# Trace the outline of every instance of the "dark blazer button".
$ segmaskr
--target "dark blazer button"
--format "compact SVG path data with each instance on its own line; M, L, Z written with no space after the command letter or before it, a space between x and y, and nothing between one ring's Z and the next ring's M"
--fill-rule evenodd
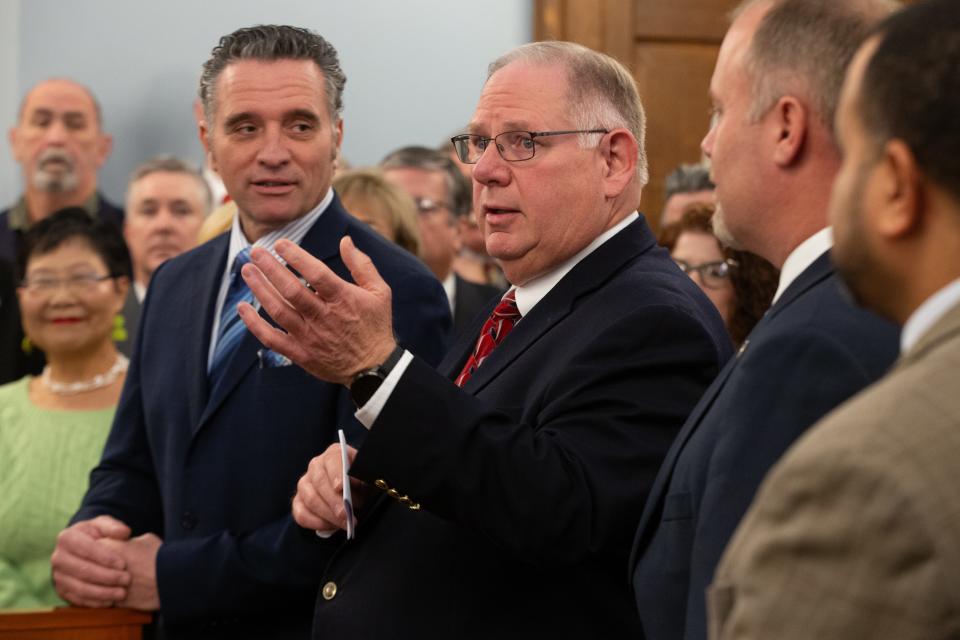
M187 530L193 530L197 526L198 522L198 518L193 512L188 510L182 514L181 523L182 527Z
M336 597L337 591L337 584L332 581L328 581L323 587L321 592L324 599L329 601Z

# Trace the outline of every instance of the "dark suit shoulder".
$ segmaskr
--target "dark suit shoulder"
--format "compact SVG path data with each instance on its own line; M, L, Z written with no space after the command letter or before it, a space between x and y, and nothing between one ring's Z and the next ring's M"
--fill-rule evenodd
M121 228L122 228L125 217L125 213L123 209L107 200L103 195L98 192L98 214L101 219L112 223Z
M832 346L838 357L843 357L856 368L862 368L865 375L875 378L883 374L899 353L899 327L869 311L854 305L843 289L836 273L831 274L811 287L782 310L772 309L774 316L750 337L749 349L755 351L762 343L795 344L801 349L805 343L821 341ZM811 362L811 367L820 367Z

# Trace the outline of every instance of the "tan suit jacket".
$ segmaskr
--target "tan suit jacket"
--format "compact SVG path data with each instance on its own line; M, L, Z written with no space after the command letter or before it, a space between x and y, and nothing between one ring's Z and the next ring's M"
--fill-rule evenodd
M897 364L890 374L824 418L773 468L725 552L709 592L711 639L915 639L960 638L960 308L958 304L939 320Z

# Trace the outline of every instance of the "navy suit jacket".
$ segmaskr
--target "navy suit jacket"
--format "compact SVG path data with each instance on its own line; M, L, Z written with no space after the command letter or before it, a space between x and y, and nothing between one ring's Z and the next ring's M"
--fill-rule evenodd
M503 293L497 286L474 283L455 275L455 290L453 320L455 334L459 337L462 332L472 327L475 318L482 310L485 318L489 313L489 302L495 297L499 298Z
M734 361L730 362L693 411L667 456L645 508L630 559L632 582L645 637L652 640L706 639L706 591L720 557L767 471L809 426L851 396L883 375L898 354L898 330L894 325L850 304L835 274L826 252L793 282L748 337Z
M622 574L632 535L655 472L681 424L732 350L719 314L693 282L675 267L641 218L620 232L576 265L514 328L461 390L452 383L472 349L484 320L498 300L494 299L436 371L417 358L403 374L356 457L351 474L387 492L360 511L356 539L345 543L326 569L316 612L315 639L445 638L617 638L638 632L638 619Z
M153 276L145 303L133 359L101 463L92 473L90 487L74 521L107 513L131 525L134 535L152 531L164 539L156 565L161 608L160 624L166 637L308 638L313 604L323 566L333 545L294 524L289 503L311 458L337 439L336 428L365 431L352 417L354 408L345 387L320 382L297 366L268 366L270 359L257 357L262 347L249 332L234 353L216 387L208 390L207 363L214 308L229 247L228 233L164 264ZM429 362L439 362L450 326L449 306L441 285L415 258L384 240L347 214L336 197L300 244L342 277L350 277L339 256L339 240L347 234L369 255L393 290L394 328L400 342Z

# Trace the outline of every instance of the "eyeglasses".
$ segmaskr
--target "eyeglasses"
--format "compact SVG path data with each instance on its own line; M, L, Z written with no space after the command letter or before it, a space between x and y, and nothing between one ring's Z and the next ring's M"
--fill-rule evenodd
M695 265L679 259L673 260L683 272L692 277L693 272L698 273L701 281L705 287L713 289L722 287L729 278L732 270L737 266L737 262L733 259L729 259L718 261L713 261Z
M499 154L504 160L512 162L528 160L534 157L536 148L535 138L560 135L575 134L607 134L610 130L602 129L550 131L535 132L531 131L512 131L504 132L492 138L473 134L464 134L456 136L451 139L460 161L467 164L474 164L478 162L490 142L494 142Z
M449 209L449 206L445 203L436 201L430 198L414 198L415 205L419 214L424 215L430 214L443 209Z
M31 294L40 295L50 295L63 284L72 294L80 294L92 292L99 283L116 277L110 274L104 275L90 274L73 275L65 278L60 278L45 276L24 279L20 285Z

